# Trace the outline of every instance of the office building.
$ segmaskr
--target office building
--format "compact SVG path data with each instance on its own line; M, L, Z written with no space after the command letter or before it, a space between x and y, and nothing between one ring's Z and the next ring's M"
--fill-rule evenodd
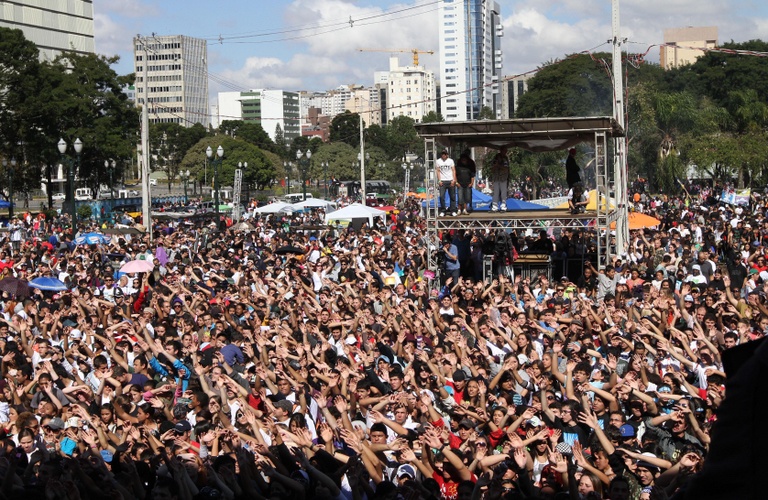
M143 105L145 101L144 88L144 77L146 68L149 119L150 123L177 123L188 128L199 123L207 128L210 122L208 92L207 47L205 40L181 35L171 36L134 37L134 57L136 80L136 105Z
M535 73L529 73L529 74L517 76L512 78L502 78L500 83L501 97L501 113L496 115L498 119L506 119L515 118L519 98L528 90L528 81Z
M489 0L444 0L440 5L439 14L439 39L441 102L440 109L445 121L463 121L476 119L484 107L490 108L497 117L501 115L501 102L499 94L499 80L503 66L502 61L501 38L503 34L499 3Z
M251 121L259 123L272 140L276 139L277 125L281 128L285 141L289 142L301 135L301 118L299 102L299 93L280 90L257 89L244 92L219 92L218 97L218 113L217 120L219 124L226 120L236 120Z
M705 54L705 49L716 48L718 41L718 28L714 26L707 27L691 27L664 29L664 45L660 47L660 66L665 69L670 69L694 63L697 58Z
M0 2L0 26L13 29L20 29L28 40L32 41L38 46L40 59L51 61L65 50L83 54L95 53L93 10L93 2L89 0L38 0L34 1Z
M390 68L387 80L387 98L386 109L387 123L397 116L407 116L419 123L423 116L436 109L436 94L434 73L426 70L423 66L400 66L398 57L392 56L390 60Z

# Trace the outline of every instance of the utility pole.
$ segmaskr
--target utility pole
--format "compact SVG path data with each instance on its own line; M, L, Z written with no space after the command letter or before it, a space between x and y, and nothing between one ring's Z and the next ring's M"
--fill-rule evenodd
M143 66L143 94L144 100L142 108L141 136L142 154L141 182L142 184L142 220L151 241L152 237L151 204L151 197L149 177L150 170L149 165L150 160L148 131L149 127L148 110L149 103L148 88L148 57L149 53L146 38L137 37L142 43L144 49Z

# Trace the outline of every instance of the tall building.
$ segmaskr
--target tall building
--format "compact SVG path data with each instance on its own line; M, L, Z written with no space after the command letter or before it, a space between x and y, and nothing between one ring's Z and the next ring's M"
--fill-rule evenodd
M177 123L188 128L198 123L208 128L210 121L208 96L207 47L205 40L181 35L170 36L134 37L134 59L136 78L136 101L139 106L145 103L144 82L145 68L147 73L147 92L149 119L153 123Z
M670 69L689 64L695 62L697 58L705 54L705 49L713 48L717 47L718 29L715 25L707 27L691 27L664 29L664 45L660 47L660 66L665 69Z
M349 98L345 105L345 111L362 115L365 129L372 125L382 125L382 118L381 107L379 101L379 92L377 88L366 88L360 87L352 90Z
M443 0L439 10L439 39L441 100L440 108L445 121L463 121L477 119L483 106L490 108L497 116L501 115L501 103L498 84L503 65L500 39L503 35L499 4L491 0Z
M408 116L419 122L423 116L436 109L436 94L434 72L425 70L423 66L399 66L399 58L393 55L390 59L390 68L387 83L387 101L386 105L387 123L397 116Z
M0 2L0 26L8 28L22 30L26 38L38 46L41 60L52 60L63 51L71 51L82 54L91 54L95 52L94 35L93 0L62 0L28 1L10 1Z
M515 118L518 101L520 97L527 91L528 85L528 81L534 74L530 73L525 75L521 75L513 78L503 78L500 84L501 90L501 113L496 115L498 119L506 119Z
M257 89L244 92L219 92L218 97L218 124L225 120L238 120L258 122L274 142L275 138L278 124L283 132L284 139L289 142L301 135L301 118L299 102L299 93L280 90Z

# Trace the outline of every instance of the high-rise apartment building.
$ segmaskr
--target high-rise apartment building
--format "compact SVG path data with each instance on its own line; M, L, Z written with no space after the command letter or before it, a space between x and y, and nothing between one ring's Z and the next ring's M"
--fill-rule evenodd
M506 119L515 118L518 101L520 97L528 90L528 81L534 74L533 73L510 78L503 78L500 84L501 92L501 113L496 115L498 119Z
M398 116L407 116L419 122L423 116L436 109L436 94L434 72L425 70L423 66L400 66L398 57L392 56L390 60L390 67L387 82L387 99L386 108L387 122Z
M148 100L149 121L153 123L177 123L188 128L198 123L206 127L210 124L208 92L207 49L206 40L181 35L168 36L134 37L134 59L136 78L136 105L142 105ZM145 97L145 70L147 79L146 83L147 93Z
M22 30L26 38L38 46L41 60L52 60L64 51L71 51L82 54L90 54L95 52L94 35L93 0L38 0L36 1L10 1L0 2L0 26L8 28Z
M439 15L439 39L441 102L440 109L445 121L463 121L476 119L483 107L489 107L498 117L501 113L501 103L498 84L503 65L500 39L503 35L499 4L491 0L445 0L440 4Z
M705 49L716 48L718 41L718 28L714 26L707 27L691 27L664 29L664 45L660 47L660 66L665 69L670 69L689 64L695 62L697 58L705 54Z
M284 139L289 142L301 135L301 117L298 92L291 92L280 90L257 89L244 92L219 92L218 97L218 124L226 120L238 120L258 122L274 142L275 138L278 125L283 132Z

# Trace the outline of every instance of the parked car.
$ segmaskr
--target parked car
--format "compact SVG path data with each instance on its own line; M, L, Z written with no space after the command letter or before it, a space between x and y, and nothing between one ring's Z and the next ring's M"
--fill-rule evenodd
M150 186L156 186L157 184L157 179L153 178L150 178L149 181Z
M55 201L62 201L66 199L66 197L65 193L57 193L52 196L52 200Z

